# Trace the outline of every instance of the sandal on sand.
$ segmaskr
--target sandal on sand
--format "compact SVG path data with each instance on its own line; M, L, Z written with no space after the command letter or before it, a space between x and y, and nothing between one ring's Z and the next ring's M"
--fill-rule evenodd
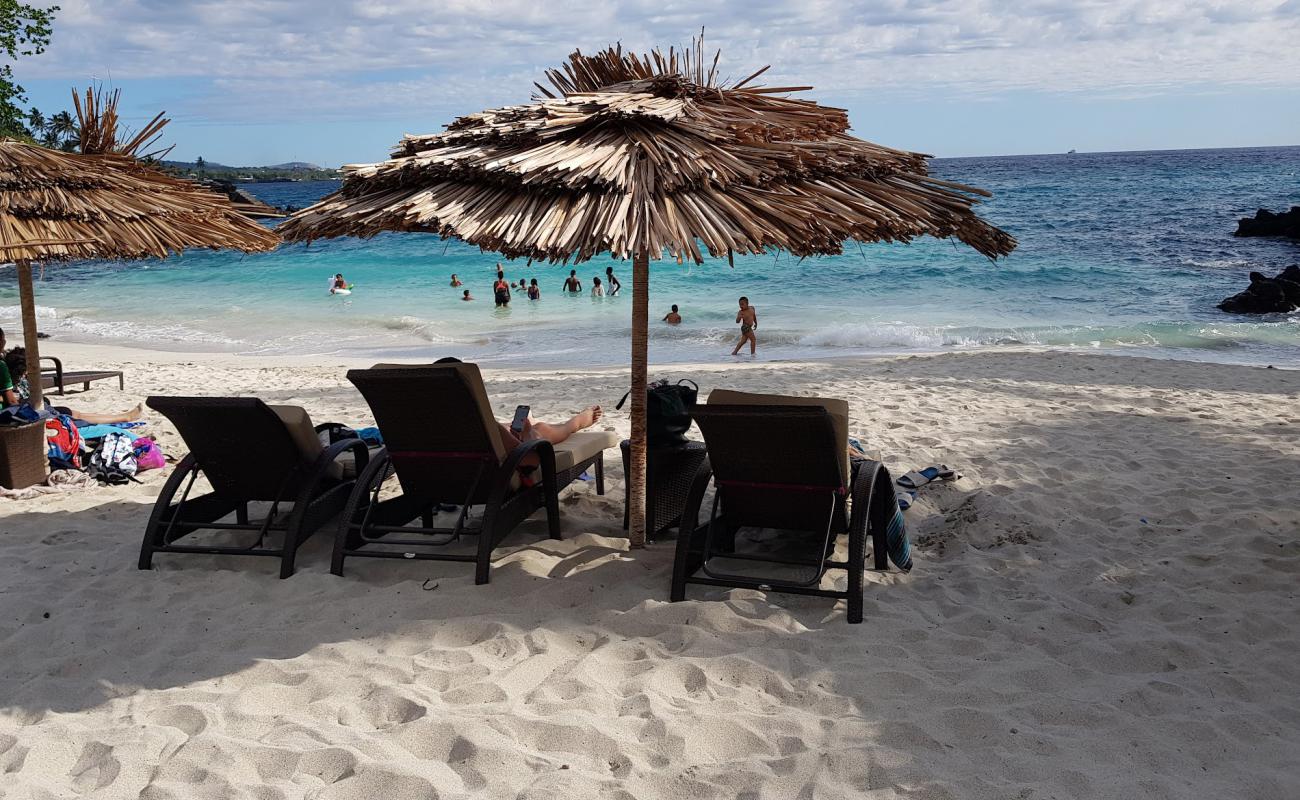
M956 473L945 465L935 465L916 471L909 472L897 479L895 483L909 490L915 490L935 480L952 480Z
M904 491L900 489L896 491L895 498L898 505L899 509L905 511L911 506L915 498L915 492Z

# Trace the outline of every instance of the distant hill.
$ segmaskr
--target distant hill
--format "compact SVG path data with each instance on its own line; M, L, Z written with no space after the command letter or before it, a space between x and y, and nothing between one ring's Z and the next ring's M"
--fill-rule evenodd
M294 161L273 165L268 165L265 169L281 170L318 171L325 169L317 165L309 162Z
M196 162L188 162L164 160L160 165L166 170L181 175L192 177L203 177L219 180L239 182L262 182L316 180L335 180L341 176L337 170L323 167L307 162L289 162L268 166L231 166L206 160L201 171Z

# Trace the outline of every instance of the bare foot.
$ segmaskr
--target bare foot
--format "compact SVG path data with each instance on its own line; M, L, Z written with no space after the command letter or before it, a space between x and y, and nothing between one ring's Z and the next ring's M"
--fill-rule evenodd
M585 429L595 424L602 416L603 412L600 406L591 406L573 417L578 430Z
M133 408L124 414L125 420L129 422L138 420L142 415L142 404L138 404Z

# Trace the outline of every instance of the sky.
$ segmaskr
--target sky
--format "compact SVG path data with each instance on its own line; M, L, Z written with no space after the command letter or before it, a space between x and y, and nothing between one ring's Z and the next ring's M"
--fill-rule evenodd
M1300 144L1300 0L1124 0L1104 1L888 0L869 2L778 0L583 2L548 0L60 0L52 46L42 55L21 60L15 71L33 103L47 114L71 107L69 90L96 81L121 90L125 123L138 126L163 109L173 121L164 133L174 158L245 166L304 160L326 166L382 160L404 133L433 133L459 115L529 100L547 68L558 66L575 48L589 54L616 42L631 50L686 44L704 28L707 50L721 49L721 74L737 80L770 63L760 84L817 87L802 96L847 109L855 135L888 145L945 156Z

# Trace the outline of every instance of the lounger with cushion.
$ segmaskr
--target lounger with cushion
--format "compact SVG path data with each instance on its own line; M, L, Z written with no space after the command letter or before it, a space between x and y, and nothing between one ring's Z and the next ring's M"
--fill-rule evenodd
M886 520L893 497L887 472L876 462L863 463L852 482L847 447L848 408L844 400L755 394L718 390L692 412L708 447L708 460L697 474L682 520L674 565L671 600L684 600L687 584L735 587L846 599L848 622L861 623L867 536L871 537L876 569L887 569ZM820 588L824 576L829 569L846 570L848 578L845 590ZM847 535L847 561L834 560L836 539ZM703 522L700 514L711 480L715 490ZM737 537L744 531L746 544L760 543L742 548Z
M267 556L281 559L280 578L292 575L297 550L314 532L337 517L351 495L355 479L345 476L342 462L350 458L364 470L368 450L360 439L347 439L324 447L317 432L329 426L314 427L305 409L292 406L270 406L255 398L149 397L146 404L173 422L190 451L166 482L149 519L139 559L139 569L150 569L155 552ZM205 531L220 533L239 532L242 539L256 533L256 540L244 544L214 543L210 534L201 542L178 543L185 537ZM250 504L271 504L259 519L250 518ZM191 497L201 476L212 491Z
M578 432L558 446L542 440L528 441L511 450L506 449L477 365L457 362L428 365L377 365L369 369L349 371L347 375L365 397L383 437L384 446L360 473L336 537L332 571L341 576L347 557L397 558L473 562L476 584L488 583L492 552L513 529L538 510L545 509L550 537L560 539L558 493L587 469L594 471L597 492L603 494L603 450L618 443L612 433L590 431ZM479 536L473 553L453 547L465 535ZM526 460L539 462L525 478L520 472ZM439 519L440 508L453 508L452 519ZM477 520L470 519L471 508L483 509Z

